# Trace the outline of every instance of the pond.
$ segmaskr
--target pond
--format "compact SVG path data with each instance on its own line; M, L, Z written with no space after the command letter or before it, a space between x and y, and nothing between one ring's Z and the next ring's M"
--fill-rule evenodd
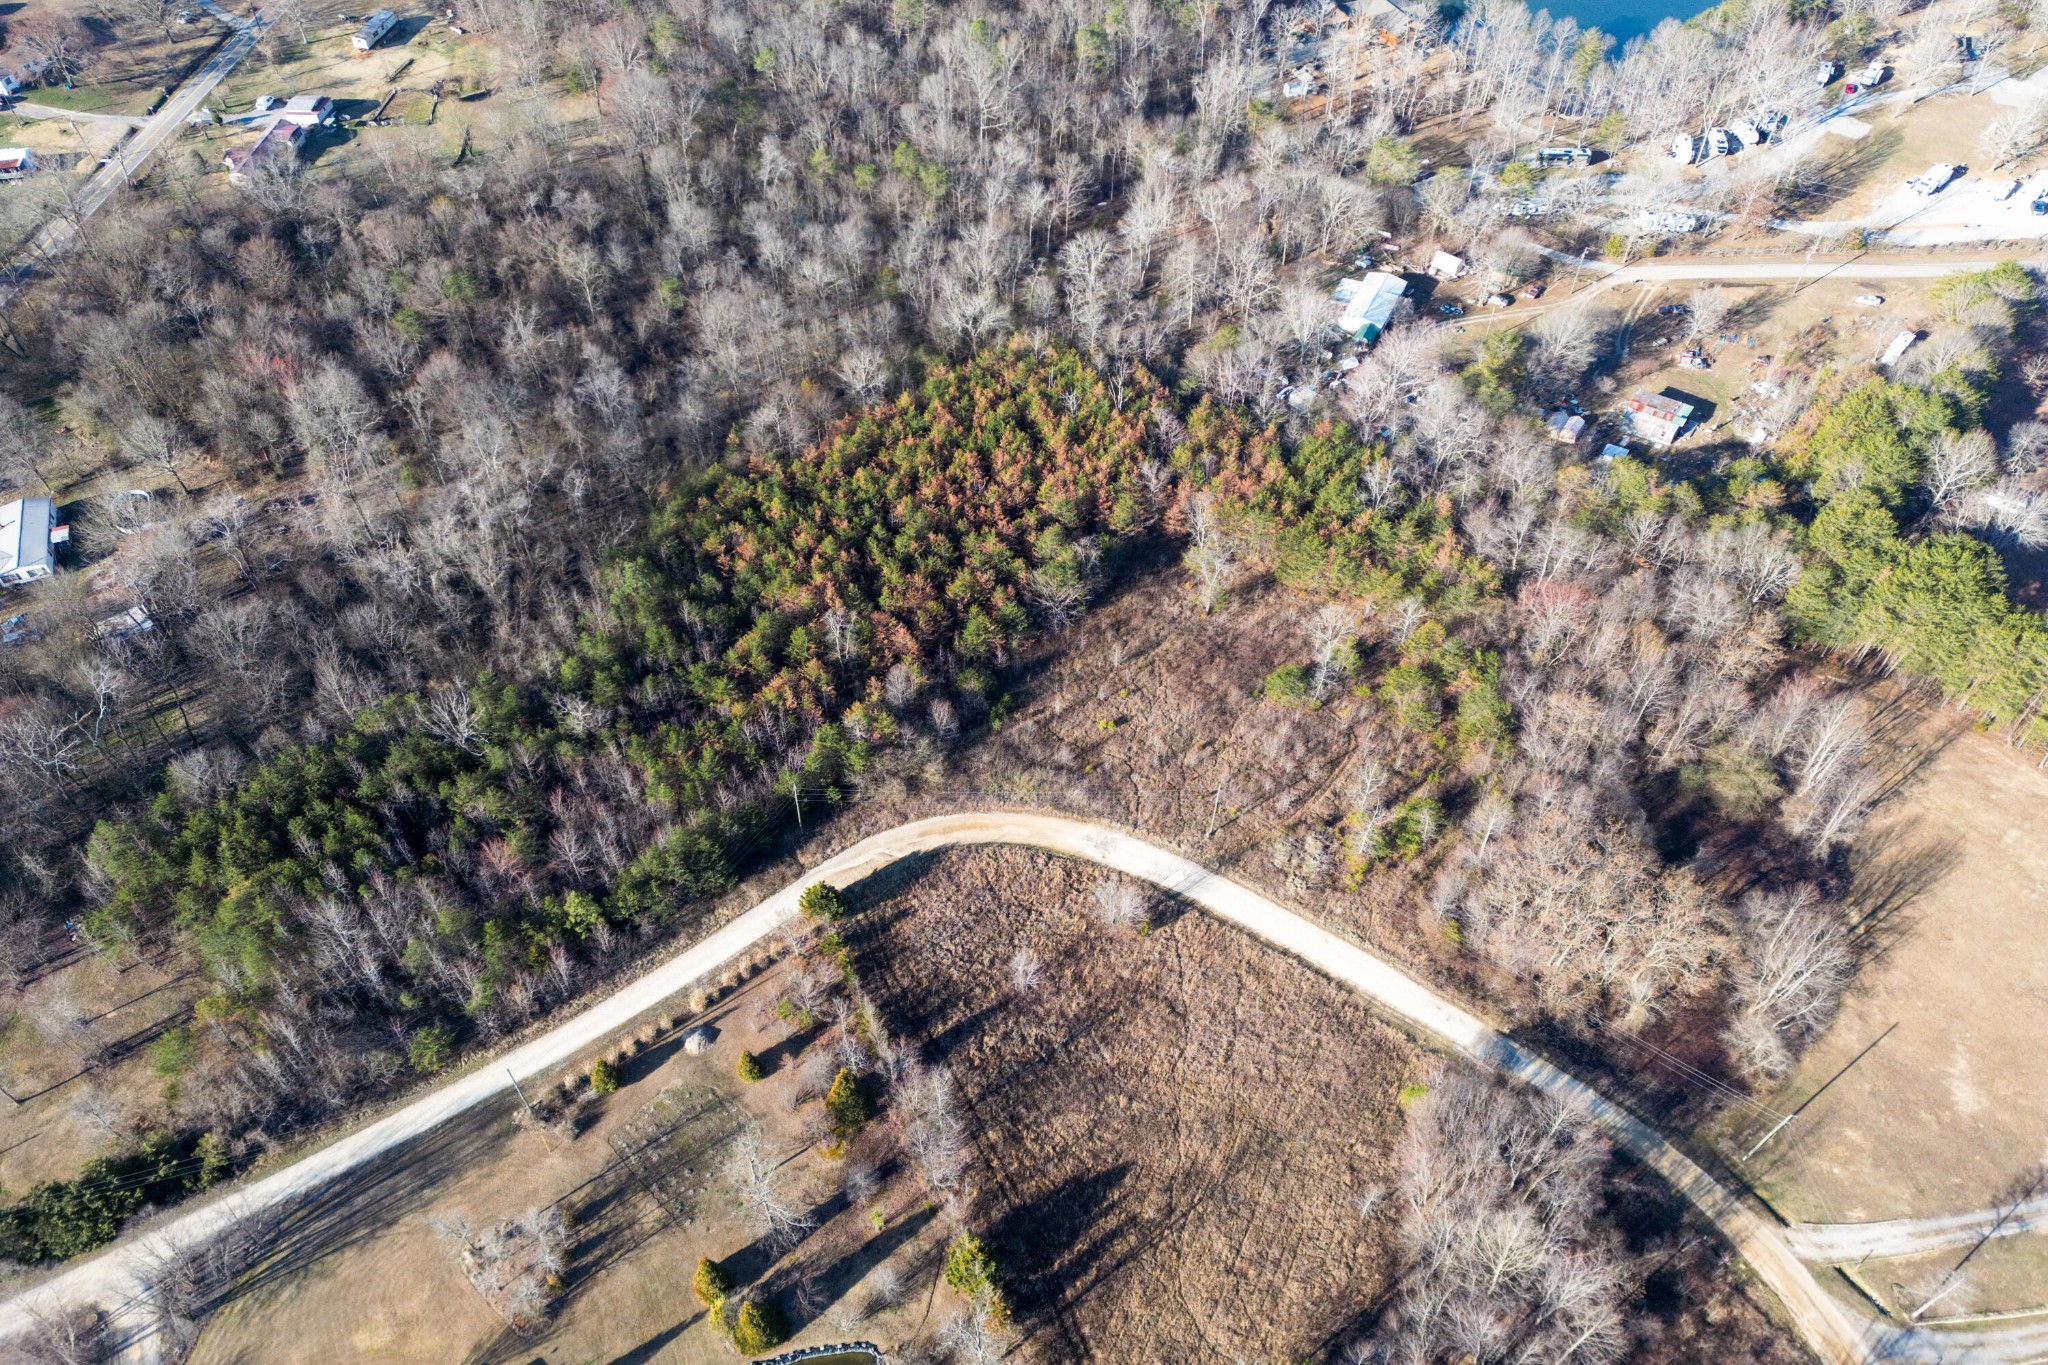
M1665 18L1688 19L1712 6L1702 0L1564 0L1546 5L1536 0L1530 9L1547 8L1554 18L1570 17L1578 22L1582 29L1596 27L1616 40L1616 51L1630 39L1647 33Z

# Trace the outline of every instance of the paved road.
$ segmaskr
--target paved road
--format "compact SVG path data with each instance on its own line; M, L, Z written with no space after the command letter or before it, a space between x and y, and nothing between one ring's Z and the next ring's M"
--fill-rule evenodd
M1078 820L1039 814L992 813L938 817L904 825L855 844L698 943L563 1024L426 1097L262 1180L154 1230L141 1244L184 1248L201 1244L240 1216L290 1202L507 1091L507 1071L522 1078L555 1071L795 919L800 890L819 880L845 885L905 857L954 845L1022 844L1084 859L1165 888L1368 996L1394 1018L1473 1062L1582 1103L1604 1124L1619 1146L1658 1171L1720 1229L1757 1274L1781 1299L1806 1344L1828 1365L1871 1359L1869 1329L1856 1323L1819 1286L1776 1229L1653 1130L1576 1078L1511 1041L1491 1025L1402 971L1235 881L1120 831ZM147 1358L149 1329L142 1309L141 1245L127 1242L0 1306L0 1338L24 1329L31 1307L56 1302L116 1305L115 1324L135 1356Z
M268 21L260 16L242 22L225 15L229 22L239 24L234 33L90 179L70 215L50 220L0 276L0 306L4 306L38 265L69 248L79 234L79 225L108 201L116 188L139 175L151 157L180 131L188 118L258 42Z

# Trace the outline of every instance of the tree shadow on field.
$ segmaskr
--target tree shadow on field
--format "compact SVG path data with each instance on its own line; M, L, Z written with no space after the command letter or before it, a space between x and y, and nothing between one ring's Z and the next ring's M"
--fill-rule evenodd
M916 1238L936 1218L936 1209L923 1205L877 1234L868 1237L837 1259L809 1270L807 1277L818 1291L815 1310L808 1314L792 1307L784 1311L793 1335L822 1319L827 1310L844 1299L874 1269ZM791 1276L805 1272L800 1268L791 1268Z
M1128 1249L1111 1260L1111 1253L1131 1221L1118 1194L1132 1170L1127 1162L1104 1170L1067 1179L1049 1192L1004 1211L989 1227L987 1239L1000 1265L1023 1268L1013 1274L1016 1306L1025 1311L1054 1307L1070 1307L1111 1276L1134 1254Z
M264 1260L234 1286L230 1299L299 1274L323 1260L391 1229L419 1209L448 1181L474 1170L504 1137L504 1107L493 1103L408 1142L359 1167L325 1183L279 1215Z
M1829 147L1829 152L1785 176L1780 182L1779 207L1782 216L1818 217L1852 197L1904 143L1904 132L1895 126L1877 130L1860 140Z
M1958 865L1962 856L1950 843L1938 837L1923 836L1909 845L1903 832L1882 839L1863 853L1863 865L1855 869L1848 899L1853 915L1848 932L1861 969L1870 967L1911 934L1917 922L1903 912Z
M784 1257L802 1243L764 1233L738 1252L724 1258L722 1264L735 1283L742 1286L754 1285L766 1279ZM813 1229L822 1228L850 1206L843 1190L835 1190L805 1212Z

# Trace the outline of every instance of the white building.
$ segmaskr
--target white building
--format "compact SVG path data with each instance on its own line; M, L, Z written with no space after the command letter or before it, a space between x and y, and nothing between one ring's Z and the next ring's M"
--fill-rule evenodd
M1369 343L1377 340L1391 323L1399 300L1407 294L1408 286L1400 276L1382 272L1373 272L1360 279L1348 278L1341 281L1334 292L1334 299L1345 306L1337 324L1346 334Z
M277 115L279 119L306 128L320 127L331 122L335 114L332 98L324 95L297 95L287 101Z
M355 50L365 52L374 48L390 31L397 24L398 18L394 11L383 9L370 14L353 37L352 43Z
M1918 332L1910 330L1898 332L1875 362L1879 368L1888 368L1897 363L1918 340Z
M25 147L0 148L0 181L11 181L33 173L38 169L32 150Z
M55 567L54 545L69 540L69 527L56 525L54 501L46 497L19 499L0 507L0 585L16 585L51 576Z

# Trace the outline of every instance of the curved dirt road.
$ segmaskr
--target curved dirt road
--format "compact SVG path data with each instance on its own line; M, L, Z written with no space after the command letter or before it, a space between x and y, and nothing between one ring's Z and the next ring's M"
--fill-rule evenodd
M1903 1257L1950 1248L1969 1246L1986 1239L2048 1230L2048 1194L1992 1209L1956 1214L1865 1223L1819 1224L1794 1224L1781 1231L1788 1244L1803 1260L1835 1265L1861 1260Z
M142 1302L150 1253L195 1247L249 1213L286 1204L507 1090L506 1072L523 1077L552 1071L796 919L800 891L819 880L843 886L905 857L956 845L1007 844L1031 846L1092 862L1166 889L1371 998L1390 1015L1475 1063L1585 1105L1630 1155L1654 1168L1713 1223L1779 1298L1806 1344L1827 1365L1861 1363L1875 1346L1798 1260L1782 1234L1651 1128L1579 1080L1516 1044L1483 1020L1387 963L1243 885L1121 831L1080 820L1042 814L999 812L942 816L909 823L860 841L603 1001L426 1097L266 1177L64 1272L37 1289L0 1304L0 1341L31 1327L33 1312L55 1305L98 1304L112 1308L114 1329L132 1359L153 1359L153 1326Z

